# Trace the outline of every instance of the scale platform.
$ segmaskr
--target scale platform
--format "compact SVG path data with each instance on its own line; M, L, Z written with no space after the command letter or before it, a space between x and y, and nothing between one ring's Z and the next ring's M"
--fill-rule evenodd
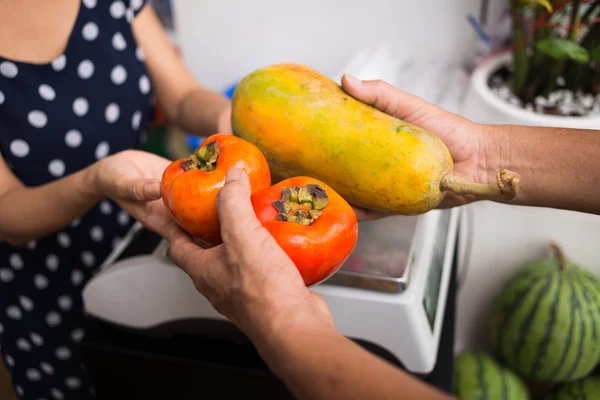
M322 296L330 307L337 329L347 337L375 344L386 350L408 370L418 374L428 374L434 367L439 345L450 275L454 259L460 209L434 210L421 216L393 216L374 221L360 223L357 247L342 268L328 280L310 288ZM138 223L107 259L97 274L89 280L83 291L84 308L93 317L119 326L153 334L162 329L162 334L204 333L205 326L196 322L206 320L226 321L195 288L190 278L166 257L167 246L161 239L151 235L146 238L146 253L132 252L129 243L148 233Z

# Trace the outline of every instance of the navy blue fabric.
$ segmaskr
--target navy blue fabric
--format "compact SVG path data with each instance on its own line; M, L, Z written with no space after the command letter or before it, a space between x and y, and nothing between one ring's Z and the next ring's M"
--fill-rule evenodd
M145 0L82 0L74 27L63 55L48 64L30 64L0 57L0 151L14 173L26 186L42 185L84 168L102 158L125 149L139 148L149 121L151 84L143 61L143 54L136 45L130 25L136 15L144 6ZM85 336L86 320L82 307L81 289L110 252L118 239L126 233L133 221L115 202L105 200L84 216L58 232L19 248L0 242L0 348L20 399L73 399L82 400L94 398L94 390L82 364L76 345Z

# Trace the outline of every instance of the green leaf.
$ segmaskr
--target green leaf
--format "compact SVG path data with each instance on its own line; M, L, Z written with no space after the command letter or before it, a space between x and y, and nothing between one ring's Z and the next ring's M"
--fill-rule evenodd
M578 63L585 64L589 62L589 58L590 56L587 50L583 47L575 43L565 39L542 39L536 43L536 48L543 53L552 58L559 60L569 59Z
M591 50L590 55L591 58L599 62L600 62L600 45Z
M549 0L521 0L521 6L530 6L536 4L543 6L548 12L552 12L553 10L551 3Z

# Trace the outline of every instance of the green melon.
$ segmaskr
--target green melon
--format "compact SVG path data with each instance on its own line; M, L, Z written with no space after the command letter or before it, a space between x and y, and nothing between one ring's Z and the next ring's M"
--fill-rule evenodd
M529 395L527 389L521 379L507 368L501 365L490 355L482 351L467 351L458 355L455 359L453 377L453 393L459 400L529 400Z
M600 399L600 376L590 376L579 381L562 384L552 390L550 395L546 397L546 400L570 400L574 399L581 400L596 400Z
M493 353L499 361L506 365L522 377L546 383L571 382L587 376L598 363L600 359L600 279L583 268L567 259L558 245L552 243L550 248L554 250L554 256L532 262L526 265L509 281L495 300L491 321L491 338Z

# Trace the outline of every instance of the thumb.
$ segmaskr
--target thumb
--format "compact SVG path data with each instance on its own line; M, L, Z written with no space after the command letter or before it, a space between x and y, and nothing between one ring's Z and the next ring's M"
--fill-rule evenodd
M123 200L136 201L153 201L161 198L161 189L159 180L139 179L128 182L121 192Z
M345 73L342 78L342 87L349 95L362 102L372 106L381 111L387 114L414 124L421 114L434 112L434 110L438 112L443 111L436 106L417 96L404 92L397 88L381 80L362 81Z

